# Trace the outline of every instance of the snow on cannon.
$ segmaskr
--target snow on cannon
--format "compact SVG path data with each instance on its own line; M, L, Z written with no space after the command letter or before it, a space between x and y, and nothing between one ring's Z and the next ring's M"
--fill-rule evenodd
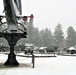
M10 47L10 53L8 55L7 61L3 64L6 66L18 66L19 64L17 60L16 61L16 56L14 52L14 47L19 39L23 38L27 38L27 33L25 25L21 23L23 22L19 21L22 19L24 21L28 20L27 19L27 18L31 18L30 19L31 24L33 21L32 22L33 16L34 15L28 16L21 16L22 14L21 4L21 0L3 0L4 5L4 9L3 13L5 13L5 16L1 15L0 14L0 29L2 29L1 27L5 27L4 28L2 31L0 30L0 37L1 37L5 38L8 42ZM1 21L3 20L4 17L6 20L6 22Z

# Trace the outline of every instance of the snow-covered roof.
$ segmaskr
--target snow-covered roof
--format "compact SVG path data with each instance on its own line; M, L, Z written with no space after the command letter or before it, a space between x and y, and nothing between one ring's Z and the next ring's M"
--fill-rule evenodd
M40 47L40 49L44 49L48 47Z
M32 44L26 43L25 46L35 46Z
M76 50L76 48L74 47L71 47L67 49L71 50Z

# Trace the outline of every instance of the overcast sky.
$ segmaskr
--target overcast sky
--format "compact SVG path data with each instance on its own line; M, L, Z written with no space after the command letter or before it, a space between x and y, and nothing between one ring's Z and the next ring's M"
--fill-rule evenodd
M66 31L66 30L69 26L73 26L75 30L76 28L76 0L22 0L22 7L23 15L27 15L34 14L34 26L40 28L38 29L43 29L47 27L50 29L52 30L50 31L54 31L55 26L59 23L62 24L63 30ZM0 9L0 14L2 14L3 9L2 10L1 8L3 8L2 6L3 6L2 2L0 2Z

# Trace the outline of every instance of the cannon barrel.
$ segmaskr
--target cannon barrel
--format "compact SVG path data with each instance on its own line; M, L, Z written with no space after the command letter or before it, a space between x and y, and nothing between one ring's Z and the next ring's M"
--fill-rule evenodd
M12 0L3 0L4 5L4 9L6 18L8 24L16 24L16 20L17 21L14 9Z
M17 17L15 16L20 15L22 14L21 7L21 0L3 0L4 5L4 9L6 20L8 24L8 27L10 31L17 31L18 30L17 25Z

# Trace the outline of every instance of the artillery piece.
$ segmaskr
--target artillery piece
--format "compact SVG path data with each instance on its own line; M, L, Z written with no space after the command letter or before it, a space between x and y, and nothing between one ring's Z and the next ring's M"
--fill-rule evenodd
M27 20L25 19L31 17L32 19L33 15L29 16L17 16L22 14L21 7L21 0L3 0L4 6L4 11L2 12L5 12L5 16L1 15L0 18L0 24L1 22L0 26L2 26L6 24L7 24L7 28L6 28L1 32L0 33L0 37L1 37L5 38L8 42L10 46L10 53L8 55L7 61L3 64L6 66L18 66L19 64L17 60L16 61L16 56L14 52L14 47L19 39L28 37L26 36L27 34L25 26L21 23L19 21L20 18L24 19L22 20ZM6 19L6 22L2 22L3 17L4 18ZM18 28L19 25L22 26L22 30L19 26Z

